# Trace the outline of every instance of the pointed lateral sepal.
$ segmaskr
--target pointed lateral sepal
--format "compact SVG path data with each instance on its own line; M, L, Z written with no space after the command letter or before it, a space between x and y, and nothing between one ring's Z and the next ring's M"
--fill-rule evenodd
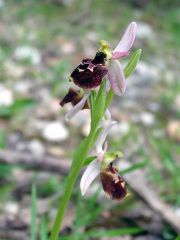
M126 55L132 46L135 40L136 33L137 29L137 25L136 22L131 22L125 31L120 41L114 50L113 53L126 53Z
M81 178L80 185L81 194L84 196L87 190L91 184L99 174L99 164L97 160L92 161L89 165L88 165Z

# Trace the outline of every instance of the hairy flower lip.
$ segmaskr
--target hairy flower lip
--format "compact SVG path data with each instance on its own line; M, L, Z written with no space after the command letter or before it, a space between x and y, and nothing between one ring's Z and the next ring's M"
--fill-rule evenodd
M101 83L103 79L103 77L107 74L108 70L108 69L106 66L106 54L102 52L97 52L95 58L93 59L83 59L82 63L77 67L75 68L71 74L71 78L75 84L81 88L86 89L92 89L98 87Z
M126 187L126 185L122 177L118 174L118 170L115 167L114 168L112 163L110 163L107 168L101 171L100 173L100 177L103 188L105 192L111 199L116 200L121 200L125 198L127 194Z

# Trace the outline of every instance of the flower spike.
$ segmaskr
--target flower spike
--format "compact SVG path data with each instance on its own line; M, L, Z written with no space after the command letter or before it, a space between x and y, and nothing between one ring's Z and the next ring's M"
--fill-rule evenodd
M129 55L129 51L134 42L136 33L137 26L135 22L132 22L126 30L122 38L114 50L111 47L106 41L102 40L100 42L100 48L92 59L83 59L79 65L74 69L70 75L69 80L77 86L81 90L75 90L71 87L60 103L62 107L66 104L69 103L73 106L66 116L66 119L70 119L82 109L90 109L90 128L88 136L85 138L75 150L71 167L67 180L65 190L61 200L53 227L51 231L50 239L56 239L58 236L62 222L65 210L68 205L73 188L82 167L88 165L82 175L80 182L81 195L85 195L89 187L98 176L104 191L112 200L123 200L127 195L126 184L123 179L119 174L119 169L114 166L115 161L123 155L120 151L107 152L108 144L106 140L108 134L111 129L116 123L112 118L108 108L112 100L113 92L118 95L124 94L126 88L125 77L127 78L134 70L141 54L141 49L132 54L128 63L124 71L118 60ZM95 145L95 156L87 156L93 146ZM107 76L109 81L103 78Z

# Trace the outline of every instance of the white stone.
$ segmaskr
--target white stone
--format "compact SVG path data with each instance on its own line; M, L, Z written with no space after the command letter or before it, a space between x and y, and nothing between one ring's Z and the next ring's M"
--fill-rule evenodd
M51 122L46 125L42 132L42 136L47 140L53 142L57 142L62 141L67 139L69 135L69 133L67 129L62 123L58 122L54 121L56 122Z
M141 123L147 126L151 126L154 125L155 121L155 118L153 114L149 112L144 112L142 113L141 113L140 117L140 121L143 122Z
M29 144L28 149L35 155L40 156L44 154L45 153L45 149L43 145L39 140L36 139L32 140Z
M39 64L41 60L41 57L39 52L36 48L29 46L19 46L21 47L17 47L15 51L14 55L17 60L21 60L30 59L33 64Z
M0 85L0 106L8 106L12 104L14 99L13 100L13 95L11 91L9 89L5 87L1 84Z
M16 215L18 213L19 209L18 204L17 204L14 202L7 202L4 206L5 211L9 214Z

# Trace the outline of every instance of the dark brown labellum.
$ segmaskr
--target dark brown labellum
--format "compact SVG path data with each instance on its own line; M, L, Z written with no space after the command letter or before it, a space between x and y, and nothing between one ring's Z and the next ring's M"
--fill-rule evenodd
M100 177L102 184L104 190L110 198L116 200L120 200L124 198L127 194L125 183L122 177L118 174L118 170L112 166L112 162L106 169L100 172Z
M70 103L74 106L78 103L80 102L83 97L80 93L80 91L72 89L71 87L68 92L65 96L60 102L60 106L61 104L62 108L65 104ZM88 109L89 107L87 101L86 102L83 108L84 109Z
M102 52L97 52L97 53L94 59L84 59L80 65L76 68L74 70L71 75L73 82L81 88L85 89L89 89L94 88L100 85L104 76L107 74L108 70L106 66L105 67L106 59L106 54L105 54Z

